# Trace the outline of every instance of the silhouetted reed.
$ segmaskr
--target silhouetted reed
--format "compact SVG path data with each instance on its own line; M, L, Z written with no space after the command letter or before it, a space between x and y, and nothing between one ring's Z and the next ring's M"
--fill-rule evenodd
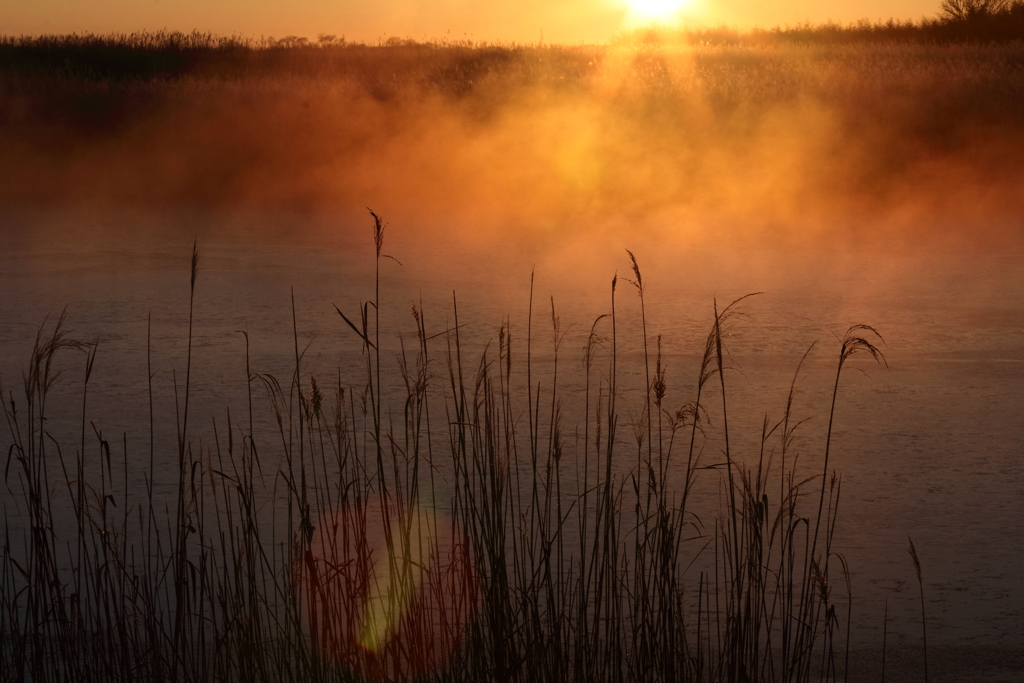
M620 384L624 355L618 331L617 277L611 280L609 312L595 318L583 353L580 394L567 393L562 375L564 329L551 302L551 354L539 361L532 297L525 341L503 324L495 348L465 349L456 299L451 326L436 333L421 305L412 308L414 341L399 340L396 368L380 332L384 223L373 214L377 267L374 295L353 317L340 310L339 333L357 335L366 363L353 385L308 374L294 316L294 367L288 380L250 370L246 335L247 417L211 417L212 437L195 437L190 350L182 386L176 384L177 468L173 495L154 491L154 420L150 367L150 451L145 491L129 491L131 455L125 438L123 457L88 420L85 400L97 347L70 338L64 315L38 335L21 392L4 392L8 434L3 554L0 563L0 660L6 680L299 681L421 678L442 681L834 681L851 625L836 615L851 608L848 569L833 544L841 483L827 456L844 365L861 351L884 363L873 328L854 324L841 341L820 474L801 476L792 443L801 421L793 416L795 376L780 420L763 424L758 453L742 453L730 436L726 335L746 297L714 310L691 400L676 409L667 404L669 377L658 337L650 354L644 315L641 395ZM80 444L59 444L48 427L47 396L60 375L55 359L69 350L85 353ZM255 429L256 391L276 428L276 444ZM716 477L721 495L718 505L693 491L702 477ZM625 437L621 409L625 400L644 406ZM646 289L637 258L628 254L642 311ZM198 250L193 250L190 297L200 285ZM705 445L721 445L724 463L708 462ZM834 596L839 556L847 596ZM566 425L565 404L581 423ZM60 510L71 507L73 523L60 520Z

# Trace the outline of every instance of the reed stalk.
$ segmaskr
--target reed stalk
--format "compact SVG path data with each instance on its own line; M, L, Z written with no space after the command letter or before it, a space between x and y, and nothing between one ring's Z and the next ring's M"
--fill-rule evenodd
M594 317L582 355L579 396L569 391L563 324L551 300L551 354L542 357L533 335L533 278L523 346L515 322L506 319L497 331L497 348L470 349L460 331L467 322L453 293L450 325L432 332L422 303L412 309L414 344L381 333L390 313L382 271L384 222L372 212L375 252L374 295L352 320L335 307L366 360L355 378L314 373L303 348L293 292L291 374L285 381L251 368L250 335L243 331L246 383L243 419L227 410L204 423L190 410L198 246L193 245L184 383L175 404L177 484L169 495L160 488L157 394L152 357L152 322L147 325L148 454L136 475L127 433L117 448L89 418L97 347L68 337L64 316L37 337L21 395L6 394L5 535L0 562L0 661L11 680L296 681L360 680L503 681L801 682L847 674L849 650L853 593L845 560L833 547L842 480L831 469L830 448L841 371L853 353L865 351L884 364L873 327L852 326L842 341L818 481L799 475L794 447L797 378L813 346L803 353L779 419L763 419L759 448L744 454L731 433L727 333L746 296L719 310L716 301L691 401L680 400L658 335L651 363L644 284L636 257L629 254L639 300L644 363L641 388L624 382L625 354L615 276L605 311ZM87 352L75 460L67 467L52 428L66 418L49 414L47 396L62 371L63 349ZM636 458L618 431L622 403L643 406L633 420ZM838 556L846 582L845 607L831 596L830 556ZM722 491L718 506L697 491L702 477ZM706 453L721 445L724 462L709 462ZM72 522L62 526L58 510L67 508ZM813 488L818 501L800 501Z

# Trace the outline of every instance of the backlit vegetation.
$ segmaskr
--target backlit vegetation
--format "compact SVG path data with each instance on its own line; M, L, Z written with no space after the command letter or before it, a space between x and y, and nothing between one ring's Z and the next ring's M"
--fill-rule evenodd
M431 220L478 233L510 224L527 233L551 222L568 231L575 222L635 239L634 226L685 225L694 239L766 239L773 243L824 238L847 243L993 242L1018 239L1003 227L1019 221L1024 164L1016 150L1024 141L1024 48L1021 43L944 39L963 22L936 19L934 24L795 27L744 34L719 29L672 35L635 32L605 46L433 45L393 39L379 45L350 44L339 38L253 42L202 35L65 36L0 40L0 168L6 180L0 194L7 207L103 205L245 207L343 211L353 218L369 203L408 223Z
M288 681L398 679L428 660L424 681L805 681L845 677L852 594L845 559L832 542L842 488L829 460L833 416L842 399L844 365L882 359L875 330L856 324L836 343L832 402L816 453L798 453L792 442L801 425L791 393L753 441L731 432L727 330L741 323L744 300L713 307L690 398L680 402L661 355L661 338L648 334L642 268L630 253L631 277L611 279L607 312L594 320L582 357L561 346L564 334L556 308L531 301L525 337L504 324L487 348L467 349L456 300L450 328L438 330L415 308L396 364L378 330L386 297L377 282L373 300L337 319L339 334L355 335L365 367L362 377L311 377L296 333L292 376L280 378L247 367L248 415L197 415L193 405L192 316L181 340L189 352L175 379L174 415L155 413L150 367L150 452L129 452L127 442L98 429L88 406L93 363L101 348L72 339L63 317L39 333L20 386L4 385L5 527L0 565L0 662L8 680ZM414 616L463 603L473 619L440 619L438 642L458 644L451 658L432 660L421 650L436 641L416 633ZM374 562L392 578L379 587L382 614L404 613L402 627L358 626L370 588L359 568ZM71 382L85 364L79 415L52 414L49 401L56 382ZM618 310L638 307L643 321L641 349L621 349ZM386 557L341 532L375 526L387 534ZM165 446L153 440L165 425L178 434L171 473L153 465ZM423 516L411 518L373 500L415 501ZM391 263L382 251L384 225L374 216L378 271ZM416 536L458 540L413 552ZM80 438L62 444L53 434L76 423ZM437 592L431 603L412 600L410 585ZM191 287L202 287L198 254L193 254ZM333 527L340 515L355 514L352 526ZM277 434L253 427L268 416ZM447 547L457 560L431 563ZM345 631L364 634L346 650ZM640 389L628 389L627 375L643 378ZM130 489L141 469L145 490Z

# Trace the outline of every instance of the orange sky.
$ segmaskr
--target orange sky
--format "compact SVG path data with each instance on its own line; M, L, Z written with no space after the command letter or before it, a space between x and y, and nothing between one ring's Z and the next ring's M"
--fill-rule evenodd
M356 41L373 42L382 37L492 41L535 43L542 38L549 43L605 42L630 21L629 0L103 0L0 0L0 34L95 33L170 30L209 32L250 37L297 35L314 39L320 34L332 34ZM703 24L770 27L807 21L819 23L831 20L843 23L859 20L916 19L937 15L938 0L901 0L897 3L875 0L824 3L813 0L689 0L682 14Z

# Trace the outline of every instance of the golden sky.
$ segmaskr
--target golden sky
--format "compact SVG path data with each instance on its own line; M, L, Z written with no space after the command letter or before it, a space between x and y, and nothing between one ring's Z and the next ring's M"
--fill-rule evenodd
M102 33L162 30L211 32L223 35L281 37L292 35L314 39L321 34L331 34L354 41L371 42L387 37L535 43L539 41L564 43L605 42L623 27L646 21L643 3L683 2L681 9L667 8L666 24L681 19L706 25L755 26L770 27L803 22L821 23L830 20L843 23L859 20L914 19L936 16L939 0L851 0L847 2L821 2L809 0L528 0L0 0L0 35L85 32Z

